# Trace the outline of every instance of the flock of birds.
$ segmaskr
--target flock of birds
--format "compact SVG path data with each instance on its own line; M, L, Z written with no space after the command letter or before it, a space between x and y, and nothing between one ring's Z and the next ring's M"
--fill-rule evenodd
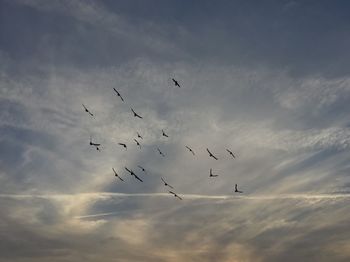
M162 176L161 181L163 182L164 186L169 188L173 190L168 190L169 194L173 195L180 200L183 200L178 194L173 191L174 187L169 184ZM142 182L144 181L138 176L136 174L132 169L125 167L125 171L139 181ZM93 142L90 134L90 146L93 146L99 152L101 144ZM137 140L135 137L134 141L141 150L141 145L138 139L143 139L139 132L136 132L137 136ZM132 113L135 118L144 119L140 114L136 113L134 109L130 107ZM121 181L125 181L116 171L112 166L112 169L115 177ZM92 118L94 115L83 103L82 105L86 113L88 113ZM218 160L218 159L207 147L206 150L211 158ZM124 102L124 98L122 96L119 91L113 88L114 91L119 98ZM209 171L209 177L218 177L218 175L213 173L212 167ZM190 147L186 145L185 146L192 155L195 156L195 151ZM227 149L226 150L233 159L237 158L231 150ZM243 191L238 190L238 186L239 185L235 184L234 193L243 193ZM173 78L172 79L175 87L181 87L178 81ZM169 138L169 136L162 128L161 132L163 137ZM163 158L166 155L161 151L159 147L156 148L158 152ZM117 143L126 150L127 150L127 145L124 143ZM146 173L146 169L139 165L137 166L142 172Z

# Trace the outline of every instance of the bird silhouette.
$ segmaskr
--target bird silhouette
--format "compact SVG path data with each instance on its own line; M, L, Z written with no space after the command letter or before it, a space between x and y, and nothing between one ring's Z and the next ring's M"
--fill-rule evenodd
M84 104L82 104L83 108L84 106L85 112L89 113L89 115L93 117L94 115L88 110Z
M145 173L146 173L145 167L144 169L142 166L138 165L139 168Z
M174 85L179 87L180 89L180 83L179 85L178 81L173 78L172 77L172 81L174 82Z
M122 181L124 181L117 173L113 167L112 169L116 177L120 179Z
M194 151L189 147L188 146L184 146L194 155L195 155Z
M173 187L165 181L163 177L161 177L162 182L163 180L164 185L169 187L173 189Z
M168 139L169 136L165 133L163 129L162 130L162 136L167 137Z
M238 188L237 184L235 184L235 191L233 192L238 193L243 193L243 191L239 191Z
M157 146L157 149L160 155L163 155L161 156L165 157L165 155Z
M181 201L182 199L182 198L178 196L175 192L171 191L169 191L169 193L174 195L174 197L176 197L180 199Z
M90 135L90 143L89 144L93 146L100 146L100 144L98 143L94 143L92 142L92 138Z
M210 168L210 173L209 177L217 177L219 175L213 175L212 170L212 168Z
M144 181L138 177L132 170L127 168L126 166L125 169L125 170L129 172L131 176L132 175L133 176L138 180L142 182Z
M117 143L120 145L124 147L125 149L126 151L127 149L127 145L124 143Z
M234 158L236 158L232 151L231 151L228 149L225 150Z
M218 160L218 158L211 153L208 148L206 149L209 154L209 156L215 159L216 160Z
M120 96L120 98L124 103L124 100L120 93L114 88L113 88L116 93L119 98Z
M143 139L143 138L137 131L137 137L141 139Z
M134 117L137 117L141 119L143 118L138 114L135 112L133 108L131 108L132 113L133 111Z
M100 151L98 150L100 150L99 147L101 144L99 143L94 143L93 144L92 139L90 135L90 141L89 143L91 146L95 146L96 150Z
M138 145L141 150L141 145L135 138L134 140L134 142L135 140L137 147Z

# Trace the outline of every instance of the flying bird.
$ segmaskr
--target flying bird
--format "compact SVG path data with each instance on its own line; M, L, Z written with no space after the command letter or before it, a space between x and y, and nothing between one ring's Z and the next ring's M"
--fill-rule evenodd
M174 197L176 197L180 199L181 200L183 199L180 197L175 193L171 191L169 191L169 193L174 195Z
M124 147L125 149L126 151L127 149L127 145L124 143L117 143L120 145Z
M160 155L163 155L161 156L165 157L164 153L157 147L157 149Z
M215 159L216 160L218 160L218 158L213 155L209 150L208 148L206 149L209 154L209 156Z
M180 83L179 85L178 81L173 78L172 77L172 81L174 82L174 85L179 87L180 89Z
M188 146L184 146L194 155L195 155L194 151L189 147Z
M233 192L238 193L243 193L243 191L239 191L238 188L237 184L235 184L235 191Z
M113 88L116 93L119 98L120 96L120 98L124 103L124 100L120 93L114 88Z
M142 182L144 181L138 177L132 170L127 168L126 166L125 169L125 170L129 172L131 176L132 175L133 176L138 180Z
M143 118L132 109L134 108L131 108L132 113L133 111L134 117L137 117L141 119Z
M94 117L92 116L95 116L88 110L84 104L81 105L84 107L85 111L86 112L90 114L90 116Z
M90 140L89 144L92 146L95 146L97 148L95 149L99 151L99 146L102 144L98 143L94 143L93 144L92 139L90 135Z
M213 175L212 170L212 168L210 168L210 173L209 177L217 177L219 175Z
M98 143L94 143L93 144L92 139L90 135L90 143L89 144L93 146L100 146L100 144Z
M119 178L121 181L124 181L117 173L113 167L112 169L115 175L115 177Z
M146 173L145 167L144 169L142 166L138 165L138 166L142 171Z
M138 145L141 150L141 146L139 142L135 139L134 138L134 142L135 140L137 147Z
M169 187L173 189L173 187L165 181L163 177L161 177L162 182L163 180L164 185Z
M143 139L143 138L137 131L137 137L141 139Z
M163 129L162 130L162 136L167 137L168 139L169 136L165 133Z
M225 150L234 158L236 158L232 151L231 151L228 149Z

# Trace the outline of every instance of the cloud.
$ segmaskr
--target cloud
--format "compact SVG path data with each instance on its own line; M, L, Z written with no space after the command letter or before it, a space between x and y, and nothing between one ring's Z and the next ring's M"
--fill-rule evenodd
M157 8L148 8L155 3L125 3L121 1L30 1L19 0L0 3L2 11L0 35L6 35L0 42L0 214L0 261L116 261L279 261L284 260L323 261L346 261L348 257L348 197L349 149L348 92L347 53L340 43L346 43L344 7L321 2L314 5L288 1L273 5L242 4L235 1L214 5L206 1L183 3L157 2ZM162 176L184 200L175 199L161 181ZM138 182L125 171L125 167L133 169L145 182ZM141 151L134 142L137 132L143 135ZM89 137L101 144L100 151L89 145ZM245 194L233 195L234 184L238 184ZM143 116L143 120L132 117L131 106ZM217 155L217 161L208 157L206 147ZM182 88L174 88L171 78L177 78ZM93 112L94 118L84 112L82 103ZM114 87L124 96L124 103L115 95ZM118 146L119 141L128 144L127 152ZM125 181L115 179L112 166ZM231 149L237 156L234 160L225 149ZM167 157L160 157L156 147L160 147ZM210 167L219 177L209 178ZM195 157L186 148L186 144L195 150ZM138 165L145 166L147 173L140 172ZM170 138L161 137L162 128Z
M105 216L88 216L77 217L70 207L78 207L74 210L81 213L81 201L100 206L105 202L112 202L120 208L122 203L116 200L123 197L127 207L133 200L133 194L128 195L105 193L95 194L44 196L1 197L1 202L6 209L6 216L2 216L2 222L9 217L7 230L13 233L12 237L22 236L22 242L34 238L36 243L48 243L37 246L31 245L31 253L4 254L14 260L24 255L36 257L38 248L44 249L43 256L50 257L81 260L79 253L83 253L88 261L94 259L94 254L104 252L104 258L108 261L113 259L115 250L119 252L119 259L136 259L143 256L148 260L170 261L182 259L210 261L218 256L222 261L233 259L239 260L278 261L284 255L291 256L284 249L294 248L294 253L304 252L302 247L290 245L303 239L309 247L319 247L322 252L313 253L313 258L318 258L327 253L328 241L311 243L311 239L320 234L323 238L331 231L346 227L343 215L349 210L344 206L345 196L306 196L242 197L230 200L214 199L196 196L185 204L181 201L157 195L162 198L141 199L143 208L139 209L134 208ZM312 221L327 209L337 211L328 214L316 224ZM348 231L343 231L338 235L332 236L332 242L342 241ZM19 223L22 227L21 231L27 231L27 236L14 230L14 226ZM338 226L334 226L328 221L339 221ZM56 239L51 244L44 239ZM8 201L17 205L4 205ZM278 234L279 242L275 244L275 238ZM13 245L11 238L6 245ZM311 199L317 199L317 201L307 201ZM53 220L47 218L52 215Z

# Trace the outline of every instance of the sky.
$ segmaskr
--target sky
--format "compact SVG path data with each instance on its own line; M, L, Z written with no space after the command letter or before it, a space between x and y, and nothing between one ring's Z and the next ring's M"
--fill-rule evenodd
M272 262L277 261L350 261L350 118L350 34L349 1L314 1L282 0L278 1L136 0L73 0L0 0L0 262L137 261L167 262L182 261ZM143 183L129 175L125 167L133 170ZM90 138L101 145L98 152L89 142ZM184 200L177 199L169 193L170 188ZM142 119L133 117L131 108L141 115ZM207 147L219 160L208 157ZM182 87L175 87L172 78L177 79ZM124 102L114 92L113 87L122 94ZM84 111L83 104L93 113L93 117ZM174 188L164 187L161 177ZM225 149L232 150L237 158L232 158ZM113 167L124 181L114 177ZM243 193L234 193L235 183ZM117 143L127 143L126 151ZM141 144L141 150L134 141L135 137ZM210 168L217 177L209 177ZM158 153L157 148L164 152L164 158ZM194 156L185 146L192 147ZM162 128L169 137L162 136ZM138 131L144 139L137 138Z

